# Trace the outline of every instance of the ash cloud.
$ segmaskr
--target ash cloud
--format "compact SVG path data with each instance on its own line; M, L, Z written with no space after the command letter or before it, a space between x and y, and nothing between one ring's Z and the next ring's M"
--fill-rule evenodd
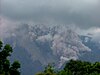
M15 36L13 36L13 35L8 38L10 38L14 39L14 43L19 46L23 48L30 54L33 61L38 60L44 65L49 64L47 63L51 63L53 62L59 64L56 66L60 67L67 61L71 59L78 59L79 55L80 57L82 53L89 52L91 51L91 49L84 45L80 39L77 33L76 33L72 30L69 28L65 26L50 26L50 27L46 25L32 25L34 26L26 25L22 25L22 26L16 29L15 30ZM13 33L12 31L11 34Z

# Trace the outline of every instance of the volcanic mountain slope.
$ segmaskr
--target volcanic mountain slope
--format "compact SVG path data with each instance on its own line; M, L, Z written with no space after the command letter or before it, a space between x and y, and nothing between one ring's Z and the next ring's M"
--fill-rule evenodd
M94 62L100 61L100 45L99 41L94 41L92 37L88 36L81 36L80 39L82 40L83 44L90 48L91 50L91 52L88 52L82 55L79 59L87 61Z
M72 30L66 26L61 26L63 25L58 26L54 25L56 26L40 25L30 25L24 24L22 25L18 28L17 28L13 31L9 33L10 36L4 40L8 43L11 43L15 49L15 51L13 55L17 55L13 58L17 58L16 57L23 63L26 61L31 62L37 62L41 65L43 66L48 64L49 63L55 63L56 65L56 67L60 68L65 62L71 59L75 59L73 60L79 59L79 57L81 57L84 53L91 52L91 49L82 42L82 40L77 33L76 33ZM37 66L33 64L34 65L33 72ZM22 71L24 70L21 71L24 72L24 74L22 75L25 75L25 71L26 70ZM26 66L24 63L24 67ZM6 41L9 40L8 42ZM19 50L22 49L24 50ZM20 47L20 49L18 48ZM19 55L20 53L20 57ZM31 66L30 68L32 68ZM31 60L33 61L30 61Z

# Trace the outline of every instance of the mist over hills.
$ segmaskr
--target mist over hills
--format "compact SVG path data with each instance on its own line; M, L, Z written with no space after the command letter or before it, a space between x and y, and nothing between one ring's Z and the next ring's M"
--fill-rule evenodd
M24 75L33 75L37 72L41 71L48 63L55 63L55 68L60 69L65 63L71 59L77 60L78 59L92 62L99 61L100 61L100 0L0 0L0 40L2 40L5 44L7 43L11 44L14 50L14 51L10 59L11 61L15 60L19 60L21 63L21 74Z
M77 33L69 27L68 26L60 25L51 26L43 25L32 25L24 24L20 26L13 31L9 32L9 37L6 37L4 40L5 43L9 43L13 46L14 50L13 57L12 55L11 60L18 59L22 64L22 75L28 75L26 74L32 75L38 71L42 70L44 66L48 64L49 63L55 63L57 68L59 68L65 63L69 60L72 59L76 60L79 59L88 61L92 61L92 62L96 61L100 61L99 55L100 51L100 44L97 42L92 41L92 37L88 36L81 35Z

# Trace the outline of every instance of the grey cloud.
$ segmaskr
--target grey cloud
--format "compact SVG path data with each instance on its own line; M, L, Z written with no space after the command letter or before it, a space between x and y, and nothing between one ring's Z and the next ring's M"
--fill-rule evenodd
M1 15L2 15L6 16L12 19L23 21L23 20L26 21L31 21L39 23L48 23L65 24L73 24L77 25L81 27L87 28L93 26L100 26L100 20L99 22L100 17L99 14L100 16L99 4L100 4L99 0L2 0L1 2L2 6L1 9L2 7L1 11Z

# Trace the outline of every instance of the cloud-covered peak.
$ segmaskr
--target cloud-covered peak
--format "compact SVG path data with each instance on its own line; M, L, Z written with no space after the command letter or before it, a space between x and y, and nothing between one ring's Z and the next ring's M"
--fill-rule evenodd
M23 25L19 28L15 29L14 35L16 36L12 36L9 38L14 38L14 40L18 46L25 48L28 53L30 54L33 61L38 60L44 65L46 65L46 64L55 62L55 63L59 64L59 68L60 67L67 61L71 59L78 59L79 55L80 57L82 53L87 52L92 50L90 49L82 43L81 39L80 39L78 34L76 33L71 29L65 26L50 26L50 27L46 25L34 25L32 26L30 25L25 24ZM15 40L16 38L16 42Z

